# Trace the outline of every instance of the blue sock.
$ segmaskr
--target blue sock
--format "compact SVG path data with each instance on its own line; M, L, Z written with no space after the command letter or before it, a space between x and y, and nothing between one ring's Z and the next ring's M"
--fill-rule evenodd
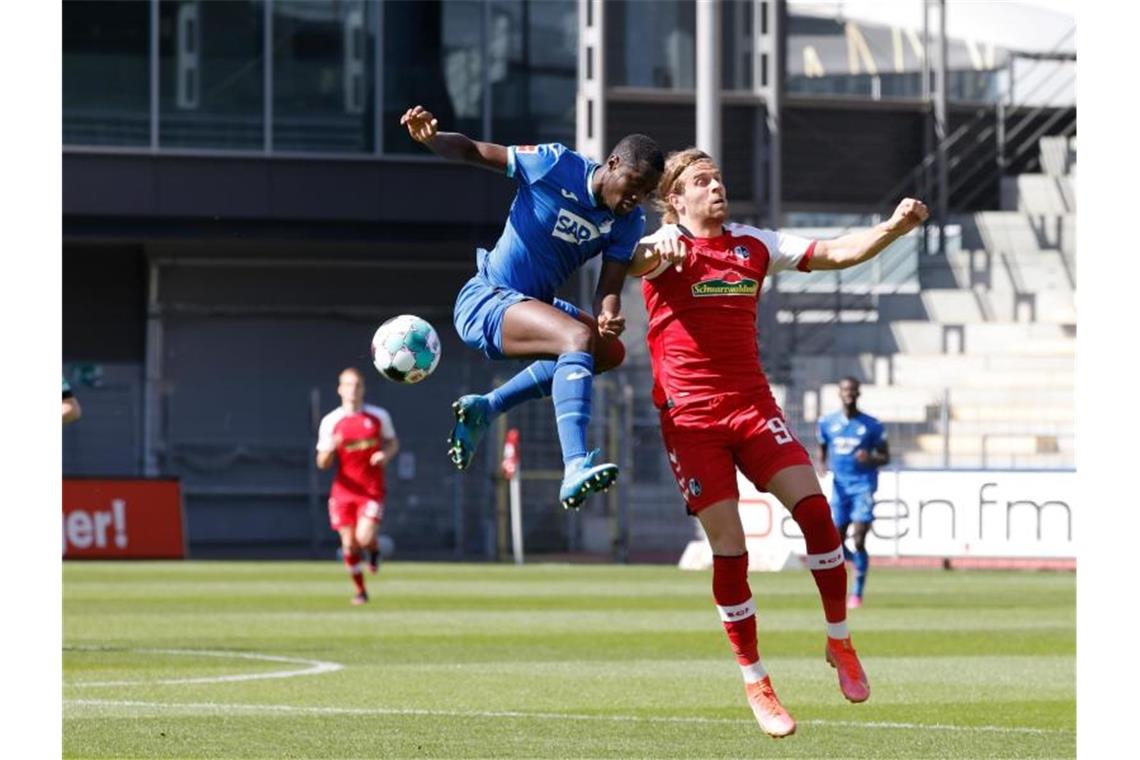
M853 561L856 555L849 549L845 543L841 543L841 547L843 551L844 559L847 561Z
M486 395L493 416L503 413L526 401L543 398L550 395L557 362L549 360L540 360L532 363L506 382Z
M553 377L552 392L559 438L562 450L564 463L568 464L586 455L587 430L591 415L592 383L594 362L591 354L587 352L570 352L560 356L557 361Z
M854 591L855 596L862 597L867 573L869 565L869 553L865 551L858 551L854 553L854 561L856 572Z

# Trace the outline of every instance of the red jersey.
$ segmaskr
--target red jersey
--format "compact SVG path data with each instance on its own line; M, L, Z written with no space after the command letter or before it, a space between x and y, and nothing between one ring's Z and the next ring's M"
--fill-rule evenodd
M390 415L385 409L365 404L359 412L350 412L340 407L326 415L320 423L316 451L336 451L339 464L330 495L334 499L366 498L382 501L385 494L385 467L370 464L371 456L381 449L384 441L394 439L396 435Z
M760 362L757 338L757 308L764 276L790 268L808 272L815 241L740 224L725 224L723 234L713 238L695 238L678 225L667 224L640 242L652 244L668 235L680 235L690 247L681 271L664 264L644 277L642 287L649 318L647 338L654 374L653 402L659 407L734 393L771 393Z

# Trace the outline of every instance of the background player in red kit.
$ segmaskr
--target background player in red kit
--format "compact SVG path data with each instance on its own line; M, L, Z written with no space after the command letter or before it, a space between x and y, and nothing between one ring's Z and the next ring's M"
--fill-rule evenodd
M837 669L840 688L847 700L860 703L869 697L869 684L851 642L846 621L846 570L840 539L807 452L789 430L768 385L758 354L756 312L764 276L782 270L843 269L870 259L928 217L923 203L906 198L885 223L831 240L816 241L727 222L727 197L719 169L707 154L694 148L670 154L656 195L663 212L663 227L640 242L630 273L644 276L643 293L649 316L648 340L654 375L653 399L660 411L662 433L672 467L689 512L697 516L714 552L713 597L744 677L748 701L763 731L777 737L793 734L796 724L777 698L758 652L754 603L747 579L748 557L738 508L737 467L760 489L773 493L789 511L804 533L809 567L819 590L827 623L826 660Z
M330 526L340 535L343 560L357 589L351 603L358 605L368 601L362 569L365 550L370 552L369 563L371 571L375 574L379 557L377 532L384 513L385 485L385 466L398 451L399 445L391 418L386 409L364 404L365 379L358 369L350 367L340 372L338 390L342 405L324 417L319 426L316 460L319 469L327 469L339 458L339 466L329 496Z

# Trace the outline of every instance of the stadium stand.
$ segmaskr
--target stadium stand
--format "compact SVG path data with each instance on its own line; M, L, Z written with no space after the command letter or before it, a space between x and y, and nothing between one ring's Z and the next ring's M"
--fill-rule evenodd
M846 308L839 321L821 324L833 334L814 338L834 348L829 355L814 354L811 346L791 356L786 411L797 420L801 437L813 440L811 425L818 415L838 408L837 378L848 373L864 379L862 405L888 423L894 449L902 466L1057 468L1074 466L1076 281L1075 276L1075 137L1053 137L1040 140L1040 172L1002 178L1003 210L979 212L954 218L959 227L945 253L922 256L916 269L905 263L901 270L914 273L916 288L899 288L866 301L864 310ZM905 259L915 255L912 249L890 252L886 258ZM807 292L811 286L789 286L786 275L777 286Z

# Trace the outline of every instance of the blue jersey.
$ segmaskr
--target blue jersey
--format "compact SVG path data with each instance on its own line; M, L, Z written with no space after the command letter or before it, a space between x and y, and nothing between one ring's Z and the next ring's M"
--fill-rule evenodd
M859 412L855 417L848 419L843 411L839 410L820 419L817 428L818 441L827 448L827 460L836 483L848 491L874 491L877 487L878 467L869 463L863 465L855 460L855 452L859 450L871 451L882 447L888 440L883 425L875 418Z
M587 260L600 254L607 260L628 263L644 231L645 213L639 206L626 216L617 216L607 207L599 206L590 186L593 174L599 166L559 143L534 146L509 146L507 174L517 180L518 188L506 225L493 250L480 256L479 270L492 285L508 287L535 299L551 302L558 288Z

